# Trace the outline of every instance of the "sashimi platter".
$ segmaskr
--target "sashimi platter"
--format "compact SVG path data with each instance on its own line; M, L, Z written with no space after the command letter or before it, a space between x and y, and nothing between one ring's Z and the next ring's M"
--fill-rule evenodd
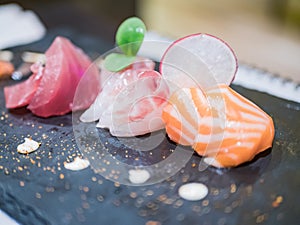
M71 37L54 36L44 52L30 65L30 75L16 81L7 76L1 79L0 184L1 208L22 224L131 224L154 225L173 224L295 224L297 220L297 205L299 198L296 194L300 186L299 173L299 128L300 104L280 99L261 92L253 91L232 84L238 71L238 60L232 48L224 41L214 35L203 33L191 34L174 41L145 40L146 26L138 17L132 17L123 21L116 30L114 47L91 58L79 41L74 44ZM143 54L142 49L159 52L159 58Z

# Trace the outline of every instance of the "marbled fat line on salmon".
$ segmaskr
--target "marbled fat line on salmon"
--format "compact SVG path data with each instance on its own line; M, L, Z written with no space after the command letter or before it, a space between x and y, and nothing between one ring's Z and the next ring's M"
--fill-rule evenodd
M177 143L184 145L192 146L197 153L205 158L205 162L216 167L233 167L253 159L255 155L267 149L272 146L274 135L274 127L272 118L252 102L239 94L226 85L220 85L210 89L203 93L201 89L195 88L183 88L173 94L170 99L168 104L163 111L162 117L166 125L166 130L170 138Z

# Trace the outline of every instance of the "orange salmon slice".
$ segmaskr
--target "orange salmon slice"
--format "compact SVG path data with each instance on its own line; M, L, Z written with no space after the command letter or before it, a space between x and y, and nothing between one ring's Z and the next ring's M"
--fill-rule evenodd
M200 155L205 157L204 161L209 164L216 167L233 167L252 160L257 154L271 147L274 137L274 126L272 118L255 104L236 92L226 85L219 85L204 92L198 88L182 88L173 94L163 111L162 118L165 123L167 133L172 140L179 144L192 146L195 151Z

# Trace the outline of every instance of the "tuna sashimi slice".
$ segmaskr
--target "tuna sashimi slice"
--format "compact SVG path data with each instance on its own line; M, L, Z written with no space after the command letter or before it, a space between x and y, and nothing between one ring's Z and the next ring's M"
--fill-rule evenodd
M33 75L27 80L21 83L4 89L7 108L15 108L28 105L28 107L36 116L46 117L65 114L73 110L87 109L97 96L100 90L100 76L99 71L96 65L91 63L90 59L85 55L83 51L72 44L68 39L61 37L57 37L53 42L45 54L46 58L46 63L44 68L42 65L35 64L32 69ZM87 88L86 91L80 91L81 95L73 102L74 96L80 82L81 82L80 89Z
M72 111L76 111L86 109L93 103L101 89L102 78L101 80L102 75L102 73L100 77L98 66L94 64L92 64L86 71L82 77L78 85L77 86L73 101L71 105Z
M30 78L25 81L12 86L6 87L4 87L4 91L6 103L6 108L16 108L25 106L29 104L40 83L43 66L40 66L40 71L33 71L34 73ZM36 66L38 65L33 65Z
M78 48L73 45L68 39L61 37L57 37L45 54L46 56L46 63L43 75L40 84L30 102L28 108L35 114L42 117L47 117L55 115L62 115L71 111L72 103L77 86L82 76L91 64L91 62L87 56ZM97 94L99 90L95 90L95 95ZM80 108L79 105L77 102L77 108ZM97 75L93 78L98 79ZM96 68L93 72L97 72ZM95 86L97 88L100 84ZM96 80L96 85L98 80ZM91 96L87 97L92 98Z

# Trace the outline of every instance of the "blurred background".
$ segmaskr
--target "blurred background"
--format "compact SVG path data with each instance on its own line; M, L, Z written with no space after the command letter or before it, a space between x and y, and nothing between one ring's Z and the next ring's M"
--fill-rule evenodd
M118 25L126 18L133 15L141 17L145 22L149 30L155 31L159 34L173 39L193 33L209 33L225 40L235 51L240 62L261 68L289 79L300 82L300 0L216 0L212 1L206 0L83 0L22 0L14 2L19 4L26 9L30 9L36 12L48 29L59 27L71 27L83 33L100 37L112 43L114 42L114 35ZM0 0L0 4L13 2L11 1Z

